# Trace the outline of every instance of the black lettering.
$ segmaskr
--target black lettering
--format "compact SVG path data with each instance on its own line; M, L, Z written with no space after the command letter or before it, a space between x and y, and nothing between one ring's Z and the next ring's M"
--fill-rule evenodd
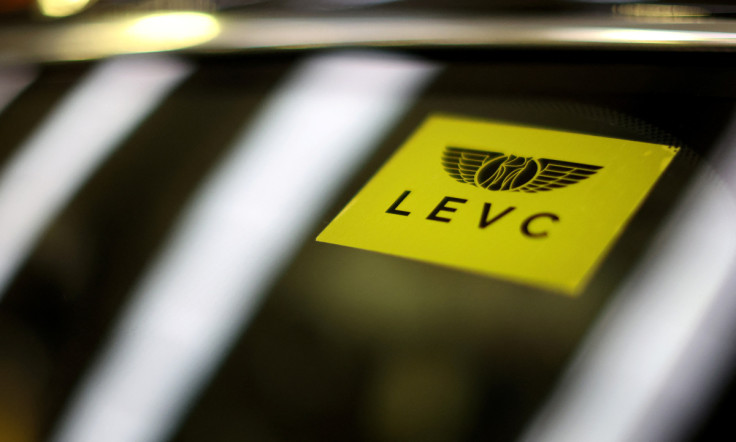
M394 214L404 216L408 216L411 212L400 210L398 210L398 207L403 201L412 191L406 190L399 197L386 211L386 213Z
M511 212L516 208L512 206L505 210L499 214L489 220L488 217L490 213L491 203L484 203L483 210L479 225L481 229L486 227L497 221Z
M541 231L533 232L529 230L529 225L535 220L539 218L549 218L553 222L558 222L560 218L556 215L551 213L540 213L531 216L524 221L521 226L521 230L524 235L533 238L543 238L548 236L548 231Z
M454 202L463 204L467 202L467 200L458 198L450 197L444 197L443 199L434 209L427 217L428 220L431 220L450 223L451 219L437 216L440 212L444 211L453 213L457 211L457 208L449 207L446 204L450 202Z

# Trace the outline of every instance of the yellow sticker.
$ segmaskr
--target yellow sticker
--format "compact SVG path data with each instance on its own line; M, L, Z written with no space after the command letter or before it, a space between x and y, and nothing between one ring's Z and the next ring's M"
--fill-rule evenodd
M579 293L606 252L677 152L675 148L669 146L435 114L427 119L318 237L318 241L385 253L513 280L572 295Z

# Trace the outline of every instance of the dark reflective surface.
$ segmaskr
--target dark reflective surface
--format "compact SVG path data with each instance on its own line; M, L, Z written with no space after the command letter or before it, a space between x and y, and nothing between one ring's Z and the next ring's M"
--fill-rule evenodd
M736 87L732 81L736 68L729 54L691 54L476 51L419 51L398 54L435 63L442 69L390 129L316 222L304 227L312 232L274 282L263 289L263 297L202 391L197 391L182 421L173 431L172 440L401 440L408 441L513 440L523 434L552 393L606 304L633 272L696 171L709 170L715 183L722 179L707 158L732 116ZM685 149L658 184L580 298L572 299L524 286L406 260L313 242L316 235L428 115L442 112L643 141L681 143ZM160 102L150 116L132 131L52 220L9 285L0 304L0 435L9 440L41 440L51 436L110 336L134 288L160 252L189 203L230 150L237 134L251 123L278 86L308 54L190 58L195 71ZM0 116L0 167L7 165L17 150L75 83L96 64L58 64L41 68L40 76ZM727 396L700 435L706 438L731 407ZM274 185L289 186L288 177L274 176ZM283 223L301 223L284 212Z

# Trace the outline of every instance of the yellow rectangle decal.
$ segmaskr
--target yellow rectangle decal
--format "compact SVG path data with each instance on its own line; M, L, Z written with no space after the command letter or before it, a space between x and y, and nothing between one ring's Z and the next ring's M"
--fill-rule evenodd
M669 146L441 115L429 117L318 237L318 241L385 253L513 280L573 295L582 291L596 266L677 152L675 148Z

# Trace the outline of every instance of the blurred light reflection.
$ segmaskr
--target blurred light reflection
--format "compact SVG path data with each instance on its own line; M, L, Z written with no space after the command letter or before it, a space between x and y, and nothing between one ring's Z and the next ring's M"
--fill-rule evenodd
M628 41L636 43L658 42L665 43L673 43L694 41L698 41L705 38L707 33L702 33L684 32L668 30L636 29L614 29L610 30L604 30L600 31L601 40L606 41Z
M736 201L728 188L709 170L702 170L670 221L663 229L639 269L619 289L614 300L578 352L578 359L525 438L527 442L558 442L594 440L604 442L621 442L633 440L668 441L687 430L688 422L701 409L712 384L714 375L728 361L715 345L711 347L712 354L704 355L704 349L693 344L722 339L734 330L712 334L708 334L718 330L710 321L716 310L733 295L724 284L731 278L736 262ZM727 166L729 176L736 172L735 163ZM726 316L731 324L736 310Z
M138 47L138 51L159 51L179 49L203 43L215 37L220 31L220 26L216 19L210 15L198 12L173 12L167 13L153 14L136 19L128 25L123 33L122 38L129 40L129 44L134 47Z
M96 0L37 0L39 11L44 15L50 17L64 17L76 14L90 6Z
M647 4L621 4L613 6L613 12L620 15L638 17L700 17L709 15L708 10L697 6L685 5L648 4Z
M21 146L0 172L0 300L7 284L30 251L48 223L125 136L153 109L169 90L188 74L190 68L182 62L173 59L148 57L111 60L101 64L78 85Z
M425 63L394 57L355 55L334 55L308 59L274 94L234 144L234 148L195 196L159 257L139 283L105 351L82 384L53 440L74 442L123 441L153 442L166 438L254 312L264 292L286 264L341 185L399 117L436 68Z

